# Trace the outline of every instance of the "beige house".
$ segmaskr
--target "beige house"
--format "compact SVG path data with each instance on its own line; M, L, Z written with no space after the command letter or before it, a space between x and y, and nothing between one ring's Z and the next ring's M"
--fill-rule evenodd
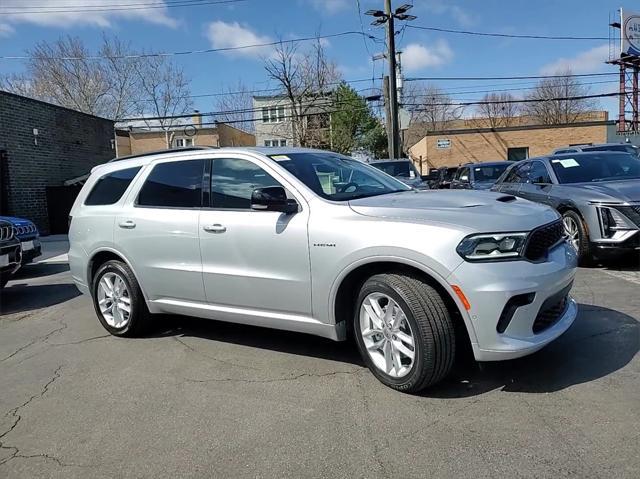
M190 121L181 121L165 130L153 124L140 123L125 125L116 125L115 137L116 155L118 157L138 154L172 148L182 148L194 146L212 146L216 147L239 146L256 146L254 135L224 123L217 123L213 125L203 125L201 115L196 111Z
M513 118L511 125L492 128L486 125L486 119L457 120L449 123L440 131L426 131L420 140L408 148L409 156L424 173L431 168L446 166L457 166L463 163L508 160L518 160L548 154L553 150L562 146L611 142L623 142L624 138L612 138L615 123L608 120L607 112L590 112L576 123L556 125L538 125L529 117Z

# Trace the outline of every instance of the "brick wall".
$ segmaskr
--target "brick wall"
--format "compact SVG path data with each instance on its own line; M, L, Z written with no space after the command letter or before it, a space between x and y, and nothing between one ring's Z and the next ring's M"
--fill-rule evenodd
M551 153L553 149L571 144L602 143L607 142L607 123L602 121L598 122L549 127L527 126L491 129L455 130L430 133L409 149L410 156L417 165L422 165L422 171L427 172L428 168L446 166L457 166L463 163L506 160L508 148L528 147L530 157L539 156ZM437 148L438 140L450 140L450 148Z
M6 150L3 168L2 183L6 204L1 205L3 213L14 216L25 217L34 221L43 233L48 233L49 228L46 186L61 186L64 181L88 173L93 166L106 162L116 155L112 147L113 125L111 121L42 102L0 91L0 150ZM34 136L33 129L38 129L38 135Z
M226 124L220 123L218 126L221 147L236 146L256 146L256 136L239 129Z

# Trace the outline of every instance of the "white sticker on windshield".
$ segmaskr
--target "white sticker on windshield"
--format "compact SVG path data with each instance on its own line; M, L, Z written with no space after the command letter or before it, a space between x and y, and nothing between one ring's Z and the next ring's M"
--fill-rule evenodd
M565 168L576 167L580 166L578 162L574 159L555 159L551 161L553 162L551 163L559 163Z
M270 157L276 161L283 161L291 159L288 156L284 155L274 155Z

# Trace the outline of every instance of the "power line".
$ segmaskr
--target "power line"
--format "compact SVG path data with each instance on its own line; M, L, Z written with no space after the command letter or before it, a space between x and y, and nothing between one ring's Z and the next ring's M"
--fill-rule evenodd
M263 43L237 46L183 51L134 54L109 56L99 55L92 55L85 57L71 57L63 56L61 57L55 56L39 58L45 60L65 60L69 61L76 60L122 59L132 59L139 58L160 57L181 56L185 55L211 53L230 51L261 47L272 46L283 44L295 43L305 41L312 41L320 39L333 38L351 35L364 35L374 39L376 37L357 31L346 31L338 33L323 35L319 35L288 40L281 40ZM31 57L27 55L13 55L11 56L0 56L0 59L9 60L29 60Z
M79 5L51 6L51 5L35 7L36 6L28 6L0 7L1 8L43 8L46 10L23 11L25 10L3 11L0 10L0 15L22 15L45 14L68 13L82 13L101 12L122 11L141 10L199 6L245 2L249 0L178 0L174 2L169 1L162 3L156 2L148 3L105 5L95 5L100 8L94 8L90 5Z
M554 40L609 40L609 37L579 36L569 36L547 35L509 34L490 32L482 32L433 27L414 25L407 25L408 28L423 30L466 35L492 37L508 38L527 39Z
M419 77L405 78L405 81L453 81L464 80L473 81L496 80L524 80L531 79L535 80L542 79L560 78L579 77L608 76L619 75L619 73L612 72L610 73L596 73L574 74L537 75L513 76L476 77Z

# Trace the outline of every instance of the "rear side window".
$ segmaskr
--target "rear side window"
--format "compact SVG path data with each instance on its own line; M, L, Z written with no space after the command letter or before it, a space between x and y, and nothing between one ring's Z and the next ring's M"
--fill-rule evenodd
M113 172L103 176L98 180L85 200L85 205L95 206L98 205L109 205L114 204L119 201L133 179L137 174L141 168L139 167L134 167Z
M141 206L158 207L191 208L201 207L202 201L202 189L205 160L188 160L157 164L147 178L138 195L137 205Z

